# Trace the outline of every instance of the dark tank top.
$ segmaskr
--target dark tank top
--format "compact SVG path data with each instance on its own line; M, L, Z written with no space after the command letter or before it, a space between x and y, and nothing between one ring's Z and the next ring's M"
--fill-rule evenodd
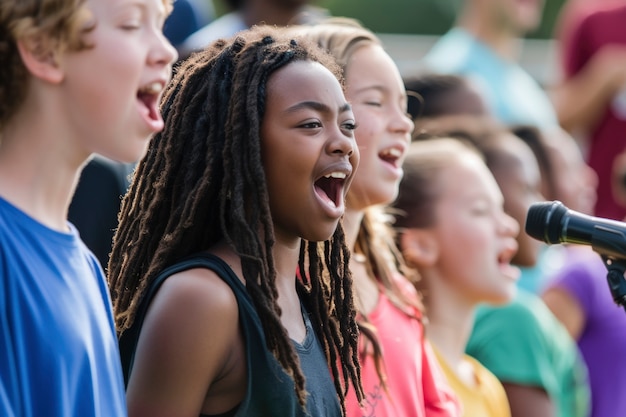
M307 335L302 345L296 344L296 348L307 383L307 391L315 393L309 396L306 411L301 408L295 394L294 382L267 347L263 327L252 300L243 284L229 266L219 257L206 253L200 253L186 259L166 269L155 279L141 303L134 323L120 338L120 350L125 384L127 384L134 360L134 352L143 320L150 302L163 282L171 275L193 268L206 268L215 272L232 290L238 302L239 320L246 347L247 363L247 386L245 398L234 411L219 416L250 417L328 417L341 415L340 407L323 352L306 314Z

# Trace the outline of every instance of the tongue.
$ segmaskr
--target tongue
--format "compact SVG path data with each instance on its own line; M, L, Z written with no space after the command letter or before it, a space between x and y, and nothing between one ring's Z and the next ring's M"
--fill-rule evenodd
M329 198L325 191L321 188L317 186L315 186L315 190L318 196L325 202L330 206L334 208L336 207L336 205L333 200Z
M159 117L159 112L156 101L149 95L140 93L138 96L138 100L142 103L144 107L145 115L149 118L156 121Z
M138 109L145 121L150 127L152 131L156 132L162 130L164 123L159 110L157 100L144 96L138 95L137 100L139 105Z

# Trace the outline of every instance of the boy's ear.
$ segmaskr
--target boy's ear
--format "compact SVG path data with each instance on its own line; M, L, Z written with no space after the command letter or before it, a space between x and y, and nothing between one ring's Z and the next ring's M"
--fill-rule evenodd
M50 42L45 40L42 36L32 36L34 37L25 38L17 41L17 47L24 65L32 75L44 81L55 84L60 83L63 79L63 72L59 64L58 59L57 51Z
M432 231L428 229L407 229L402 234L400 240L403 255L408 265L412 267L430 267L434 265L438 258L438 245Z

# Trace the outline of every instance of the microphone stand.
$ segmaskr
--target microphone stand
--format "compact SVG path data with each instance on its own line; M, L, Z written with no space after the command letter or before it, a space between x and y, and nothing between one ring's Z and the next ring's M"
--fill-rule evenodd
M596 225L591 236L591 243L592 249L600 255L607 269L607 279L614 302L626 310L626 280L624 276L626 272L626 236L621 230L601 225Z
M622 306L626 311L626 279L623 277L626 272L626 259L614 259L604 255L600 255L607 269L607 279L614 302L619 306Z

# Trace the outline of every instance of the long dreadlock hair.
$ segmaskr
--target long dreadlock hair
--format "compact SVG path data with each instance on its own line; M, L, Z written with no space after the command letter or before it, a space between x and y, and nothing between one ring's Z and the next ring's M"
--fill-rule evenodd
M292 62L308 60L320 62L341 79L341 72L330 56L306 41L284 38L276 28L260 27L242 33L230 41L218 40L206 49L193 55L181 64L166 90L161 105L166 128L151 140L147 153L138 165L129 191L123 201L108 268L117 329L120 335L133 324L140 301L160 271L184 257L205 250L224 239L240 257L246 286L263 324L268 347L294 381L300 404L305 405L304 379L297 356L285 328L281 325L273 255L274 233L264 172L261 157L262 141L260 129L265 109L267 81L273 73ZM349 382L355 386L360 401L363 397L357 348L358 331L352 293L352 282L348 266L350 254L340 225L331 239L322 243L302 241L297 289L301 299L311 314L311 320L325 352L342 406Z

